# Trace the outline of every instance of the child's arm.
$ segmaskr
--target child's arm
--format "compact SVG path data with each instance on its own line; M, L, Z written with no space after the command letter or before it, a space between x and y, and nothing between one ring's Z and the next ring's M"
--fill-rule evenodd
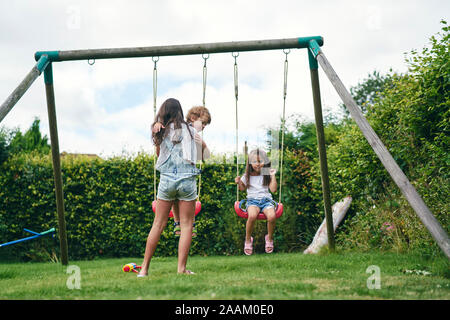
M210 151L203 139L202 144L203 160L210 158Z
M155 133L159 132L161 129L162 128L166 128L161 124L163 123L157 122L153 125L152 130L152 132Z
M198 133L195 133L194 139L198 147L199 146L201 145L202 154L201 152L202 160L207 159L210 157L210 151L205 142Z
M270 169L270 176L271 178L269 186L269 190L273 193L275 193L277 190L277 183L275 175L276 174L276 170L274 169Z
M246 190L246 186L241 179L240 175L239 177L238 175L235 179L235 183L238 184L240 192L241 191L242 191Z

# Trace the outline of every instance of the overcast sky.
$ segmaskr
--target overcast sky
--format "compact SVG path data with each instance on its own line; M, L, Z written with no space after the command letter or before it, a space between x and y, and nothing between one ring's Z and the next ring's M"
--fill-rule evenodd
M2 103L35 64L33 56L35 51L130 47L272 39L320 35L324 37L323 51L347 88L356 84L374 70L385 73L391 68L398 72L406 72L405 53L426 46L430 36L440 31L440 19L449 21L450 1L427 0L373 1L284 1L244 0L210 1L205 0L93 1L31 1L17 0L0 2L0 99ZM152 75L153 63L151 58L97 60L93 66L84 61L54 63L53 68L60 150L75 153L94 153L104 157L125 153L134 154L139 151L152 152L149 127L153 120L153 92ZM256 52L242 52L237 59L239 70L239 149L246 140L251 148L265 143L264 129L279 124L283 103L283 74L284 54L282 50ZM234 59L230 53L210 54L208 61L208 83L206 91L206 104L212 115L212 122L204 132L205 141L215 153L235 151L235 112L233 78ZM188 108L202 103L202 74L203 60L200 54L188 56L161 57L158 63L158 106L169 97L178 98L186 114ZM296 113L308 120L313 120L313 106L307 53L305 49L294 49L288 54L289 64L286 109L287 117ZM41 131L49 136L47 112L43 77L39 77L0 125L9 128L28 129L36 116L41 119ZM339 99L324 73L319 71L323 107L330 112L338 112Z

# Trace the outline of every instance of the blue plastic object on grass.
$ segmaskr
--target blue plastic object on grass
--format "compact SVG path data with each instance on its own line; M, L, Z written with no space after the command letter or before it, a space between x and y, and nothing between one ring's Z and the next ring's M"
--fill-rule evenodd
M55 228L52 228L46 231L40 233L24 228L24 230L35 235L33 236L32 236L16 240L12 241L2 244L0 244L0 247L18 243L29 240L52 234L53 236L55 232Z

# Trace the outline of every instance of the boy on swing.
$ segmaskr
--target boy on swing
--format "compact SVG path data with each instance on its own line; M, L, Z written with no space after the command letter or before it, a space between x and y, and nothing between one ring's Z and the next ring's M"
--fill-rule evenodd
M186 116L186 122L196 130L195 136L194 138L196 142L202 142L202 148L198 148L198 151L203 150L203 154L198 155L198 159L202 160L210 158L210 151L198 133L202 131L205 127L211 123L211 117L209 111L206 107L202 106L193 106L188 112ZM176 237L179 237L181 233L178 203L176 200L173 205L172 210L174 218L174 232ZM153 125L152 132L156 133L160 131L164 126L158 122ZM193 227L192 237L197 237L197 231L195 222L194 220Z

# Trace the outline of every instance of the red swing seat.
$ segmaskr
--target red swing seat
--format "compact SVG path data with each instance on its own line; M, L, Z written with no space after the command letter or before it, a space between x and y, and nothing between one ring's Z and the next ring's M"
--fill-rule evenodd
M242 204L247 200L245 198L244 200L238 201L235 202L234 207L236 214L240 217L246 219L248 218L248 214L246 210L242 208ZM282 216L283 212L283 205L280 201L280 203L273 202L276 204L275 214L276 212L276 217L277 219ZM260 220L266 220L266 218L265 214L261 212L261 213L258 214L257 219Z
M198 214L201 210L201 203L200 201L196 201L195 210L195 216L199 215ZM155 199L152 203L152 208L153 212L156 212L156 201ZM173 216L173 214L172 209L169 214L169 218L172 218Z

